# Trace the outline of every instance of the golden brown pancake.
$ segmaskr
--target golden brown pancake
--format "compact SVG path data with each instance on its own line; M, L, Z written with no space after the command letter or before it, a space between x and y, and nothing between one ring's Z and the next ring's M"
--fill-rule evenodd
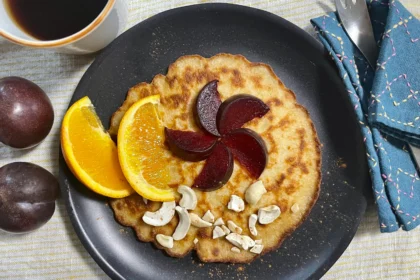
M133 103L144 97L157 94L161 96L159 111L162 120L166 127L173 129L199 131L193 116L194 102L200 91L207 83L215 79L219 80L218 88L222 101L233 95L243 93L254 95L262 100L270 107L270 111L262 118L253 120L244 126L257 132L264 139L269 153L267 166L260 178L268 191L256 205L252 206L246 204L244 212L238 213L226 208L232 193L244 198L245 190L255 181L235 162L233 174L226 185L216 191L205 192L195 189L198 200L197 208L192 211L201 217L207 210L211 210L216 219L222 217L226 224L230 219L243 229L243 233L255 239L262 239L264 249L261 255L278 248L285 238L295 230L306 218L318 197L321 179L320 170L320 146L314 126L306 109L297 103L294 93L286 88L268 64L252 63L241 55L219 54L210 58L206 58L196 55L183 56L170 65L166 76L158 74L151 83L141 83L130 89L124 103L112 117L110 131L115 137L122 116ZM172 235L178 223L177 214L167 226L157 227L150 226L141 221L145 211L156 211L162 203L149 202L146 206L141 197L136 194L126 198L112 200L111 204L118 222L123 225L133 227L140 241L153 242L156 246L165 250L170 256L182 257L194 249L203 262L218 262L247 263L259 256L248 251L237 253L231 251L233 245L224 238L212 239L212 227L199 229L192 226L184 240L174 241L173 249L163 248L154 240L157 233ZM186 162L174 157L170 157L171 183L175 188L182 183L190 187L198 174L205 162ZM279 205L282 213L273 223L266 225L257 224L258 237L251 236L248 227L248 220L250 215L258 212L259 208L274 204ZM301 210L293 214L290 209L296 202ZM199 240L197 244L193 242L195 238Z

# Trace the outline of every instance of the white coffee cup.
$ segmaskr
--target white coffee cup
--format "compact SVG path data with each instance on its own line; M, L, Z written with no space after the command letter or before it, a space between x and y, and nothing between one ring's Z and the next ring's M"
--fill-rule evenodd
M109 0L105 7L93 22L80 31L67 37L61 39L44 41L32 37L23 31L10 16L6 10L5 2L0 0L0 35L12 42L25 46L37 48L48 48L62 53L83 54L92 53L100 50L106 46L122 32L126 24L128 16L128 8L125 0Z

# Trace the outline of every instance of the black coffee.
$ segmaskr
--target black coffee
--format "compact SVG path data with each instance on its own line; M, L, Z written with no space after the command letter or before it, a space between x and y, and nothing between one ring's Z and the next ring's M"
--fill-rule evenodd
M21 29L33 37L40 40L51 40L60 39L76 33L84 28L88 25L99 15L106 5L109 0L4 0L8 11L11 16Z

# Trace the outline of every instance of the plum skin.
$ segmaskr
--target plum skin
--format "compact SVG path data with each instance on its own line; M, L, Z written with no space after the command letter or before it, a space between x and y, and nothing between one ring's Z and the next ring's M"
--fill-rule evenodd
M220 138L220 134L217 129L216 121L217 113L221 104L222 104L218 90L218 80L213 80L203 87L196 99L196 103L194 108L194 112L196 123L200 125L204 130L211 134Z
M55 201L59 193L59 188L57 179L49 172L40 166L31 163L21 162L16 162L5 165L0 170L0 229L12 233L26 233L38 229L50 220L55 210Z
M191 131L185 131L175 130L169 129L165 127L165 136L166 140L165 142L169 147L173 154L182 159L189 161L200 161L206 159L211 153L213 149L216 144L217 138L209 134L205 134Z
M245 128L240 128L223 137L222 141L231 151L234 157L239 163L249 174L252 178L257 179L259 178L266 167L268 159L268 152L264 140L257 133L252 130Z
M256 97L252 95L246 94L238 94L232 96L224 101L220 106L217 115L216 120L218 131L223 135L227 134L233 131L242 127L246 123L256 118L260 118L269 112L270 108L263 101Z
M33 147L41 142L49 133L52 127L54 119L54 111L50 100L43 90L33 82L19 77L8 77L0 79L0 142L10 147L21 149Z
M216 144L212 153L207 160L200 173L195 179L193 186L198 188L203 191L213 191L218 189L228 182L233 172L234 161L233 160L233 156L231 152L222 142L218 141Z

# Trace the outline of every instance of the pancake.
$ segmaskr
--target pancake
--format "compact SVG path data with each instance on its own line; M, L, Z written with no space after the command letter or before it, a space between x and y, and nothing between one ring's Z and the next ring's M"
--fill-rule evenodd
M269 65L250 62L242 55L220 54L207 58L196 55L183 56L170 65L166 76L158 74L151 83L141 83L130 89L124 103L112 117L109 132L115 137L123 115L132 104L143 97L157 94L161 95L161 103L158 109L161 118L166 127L173 129L199 131L193 116L193 108L197 95L206 84L215 79L219 80L218 88L222 101L233 95L242 93L251 94L261 99L270 107L270 111L261 119L255 119L243 126L257 132L265 141L268 152L268 163L260 178L268 191L257 204L252 206L247 203L243 212L237 213L227 208L228 202L233 194L243 198L246 189L255 181L235 162L233 173L227 184L216 191L206 192L194 189L198 199L197 208L192 211L201 217L207 210L211 210L216 219L222 217L225 222L231 220L243 229L243 234L262 241L264 248L262 255L279 247L284 240L300 225L309 214L319 195L321 178L320 169L321 165L320 146L314 126L306 109L297 103L294 93L285 87ZM177 214L168 225L160 227L152 227L141 221L145 211L155 211L160 208L161 202L148 202L147 206L138 194L125 198L112 200L110 204L119 223L134 229L140 241L153 243L173 257L183 257L191 251L196 250L198 257L205 262L247 263L259 256L243 249L239 254L230 250L234 246L224 238L212 239L212 227L199 229L192 226L184 240L174 241L173 249L163 248L154 240L157 233L172 235L178 223ZM204 162L186 162L172 156L170 160L171 180L170 185L176 187L181 184L192 186L195 177L199 174ZM282 213L273 223L266 225L257 224L258 237L252 236L248 228L248 220L250 215L258 212L259 208L274 204L279 206ZM296 203L299 207L299 211L293 213L290 208ZM194 238L198 238L198 243L194 244Z

